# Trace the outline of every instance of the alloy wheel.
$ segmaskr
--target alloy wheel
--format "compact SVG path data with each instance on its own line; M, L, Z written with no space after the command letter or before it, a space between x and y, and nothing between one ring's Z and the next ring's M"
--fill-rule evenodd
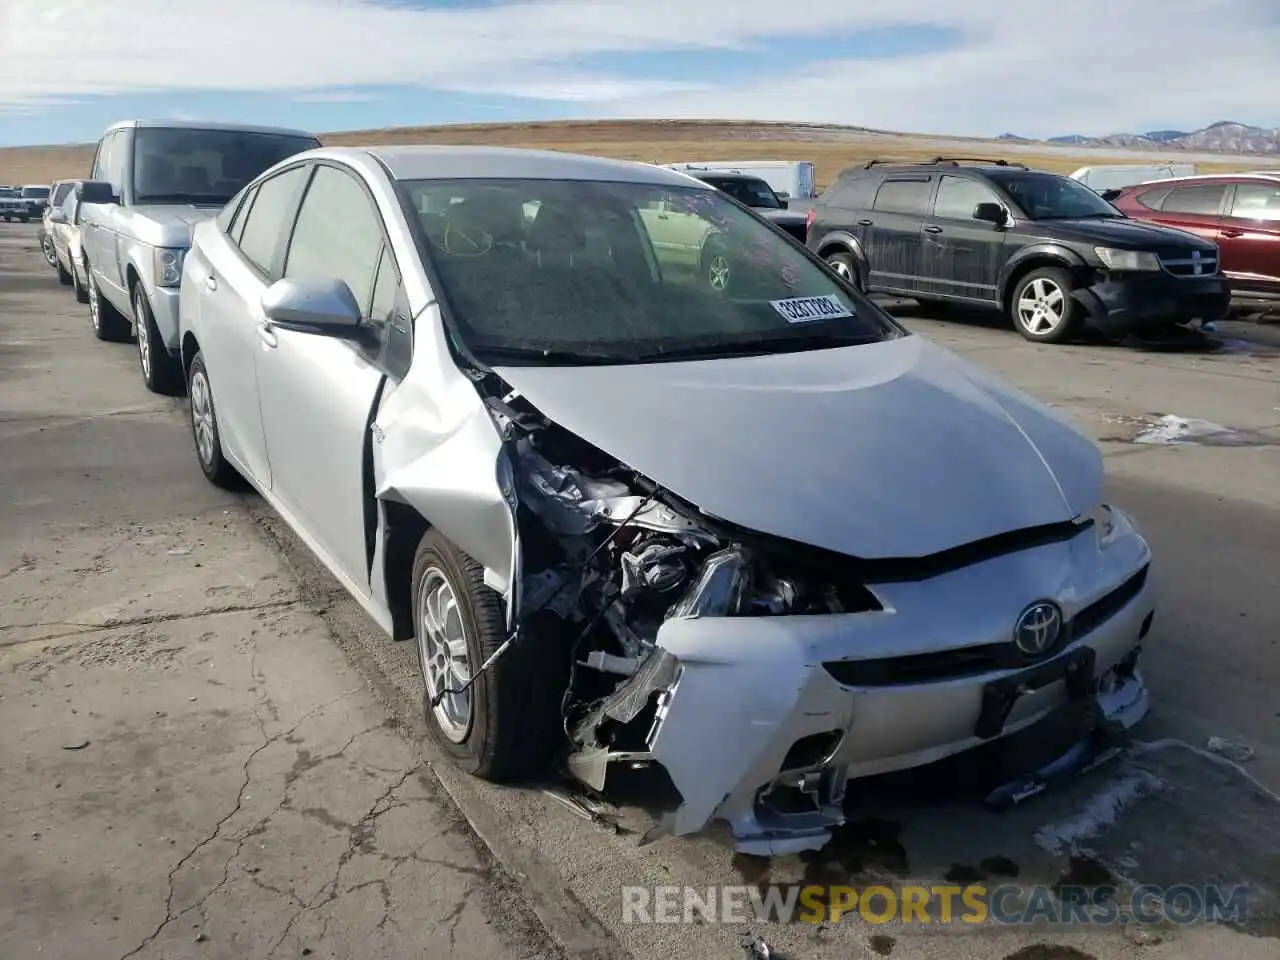
M48 264L52 267L57 265L56 252L51 238L47 233L42 239L42 253Z
M89 294L89 311L92 328L96 332L101 329L101 306L97 286L92 271L88 269L86 264L87 279Z
M447 576L439 567L431 566L424 571L418 593L415 630L418 640L420 659L429 701L441 700L431 709L444 737L454 743L462 743L469 734L472 721L472 696L470 690L459 693L441 693L450 690L460 690L471 679L471 667L465 626L455 592Z
M1066 295L1059 285L1052 280L1045 277L1038 277L1021 289L1016 307L1019 323L1029 332L1036 335L1048 334L1059 327L1065 318L1068 306Z
M216 433L211 395L207 378L203 370L197 369L193 375L190 384L190 399L193 431L198 455L202 465L208 469L213 465L215 451Z
M728 258L724 254L716 253L710 259L707 270L708 282L712 289L718 292L723 292L728 289L731 269Z
M134 309L136 337L139 353L140 364L144 378L149 381L151 376L152 350L150 339L145 305L142 300L140 292L135 294Z

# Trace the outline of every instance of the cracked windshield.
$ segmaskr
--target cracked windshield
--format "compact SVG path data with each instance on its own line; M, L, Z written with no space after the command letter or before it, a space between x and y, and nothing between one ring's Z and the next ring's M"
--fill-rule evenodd
M1280 23L1273 0L1080 0L1075 4L692 4L659 0L223 0L218 4L13 0L0 18L0 867L0 960L851 960L1275 960L1280 954L1280 614L1274 561L1280 534Z

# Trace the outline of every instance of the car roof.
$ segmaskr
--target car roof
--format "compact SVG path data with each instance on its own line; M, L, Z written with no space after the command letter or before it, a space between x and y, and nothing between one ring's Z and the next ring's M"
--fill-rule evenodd
M1138 186L1147 186L1155 184L1164 185L1174 185L1186 183L1199 183L1228 182L1246 180L1280 181L1280 170L1272 172L1254 171L1249 172L1202 174L1152 180L1139 184L1135 184L1124 189L1131 189Z
M185 129L219 131L234 131L252 133L287 135L318 139L313 133L297 129L236 123L214 122L168 119L135 119L113 123L103 134L121 129L138 128Z
M391 146L329 147L307 152L311 156L352 161L373 157L397 180L438 179L536 179L628 182L666 186L710 188L707 184L689 175L650 164L551 151L488 146L397 145Z

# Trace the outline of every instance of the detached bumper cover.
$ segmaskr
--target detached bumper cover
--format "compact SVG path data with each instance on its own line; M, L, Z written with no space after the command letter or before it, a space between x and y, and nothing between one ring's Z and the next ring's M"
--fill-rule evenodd
M1151 557L1146 542L1118 511L1117 530L1104 546L1091 529L1067 542L1045 545L920 582L876 586L886 611L851 615L667 620L658 634L658 645L679 664L674 684L664 693L649 743L649 756L664 767L684 801L657 832L679 834L695 832L714 819L728 822L740 851L766 855L821 848L843 819L842 800L848 780L929 763L1030 726L1076 697L1094 699L1105 717L1128 727L1146 712L1146 690L1133 665L1135 648L1148 628L1155 603L1145 571ZM964 666L965 652L1011 644L1013 625L1026 605L1043 597L1059 603L1067 623L1079 626L1048 660L1014 669L974 669ZM843 663L956 655L954 668L923 682L899 678L861 687L838 681Z
M1216 320L1225 316L1230 308L1231 294L1229 281L1221 274L1204 277L1178 277L1161 272L1154 275L1106 281L1074 291L1073 296L1084 308L1095 325L1108 334L1120 335L1167 327L1177 323L1200 319Z

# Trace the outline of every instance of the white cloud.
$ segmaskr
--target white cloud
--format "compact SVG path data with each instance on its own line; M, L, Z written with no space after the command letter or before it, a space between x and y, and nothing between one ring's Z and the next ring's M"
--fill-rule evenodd
M722 117L833 121L900 130L985 134L1009 130L1030 135L1200 123L1225 118L1280 124L1280 24L1274 0L1020 0L859 0L855 2L744 0L537 0L473 10L388 7L371 0L59 0L4 0L0 28L0 107L28 107L49 98L146 90L283 90L314 100L354 97L361 85L409 83L444 90L560 101L576 115ZM956 50L923 56L803 63L769 56L769 40L921 23L951 28L962 38ZM745 86L692 83L681 77L632 77L608 68L608 54L711 49L759 49L760 74ZM586 56L606 65L586 70Z

